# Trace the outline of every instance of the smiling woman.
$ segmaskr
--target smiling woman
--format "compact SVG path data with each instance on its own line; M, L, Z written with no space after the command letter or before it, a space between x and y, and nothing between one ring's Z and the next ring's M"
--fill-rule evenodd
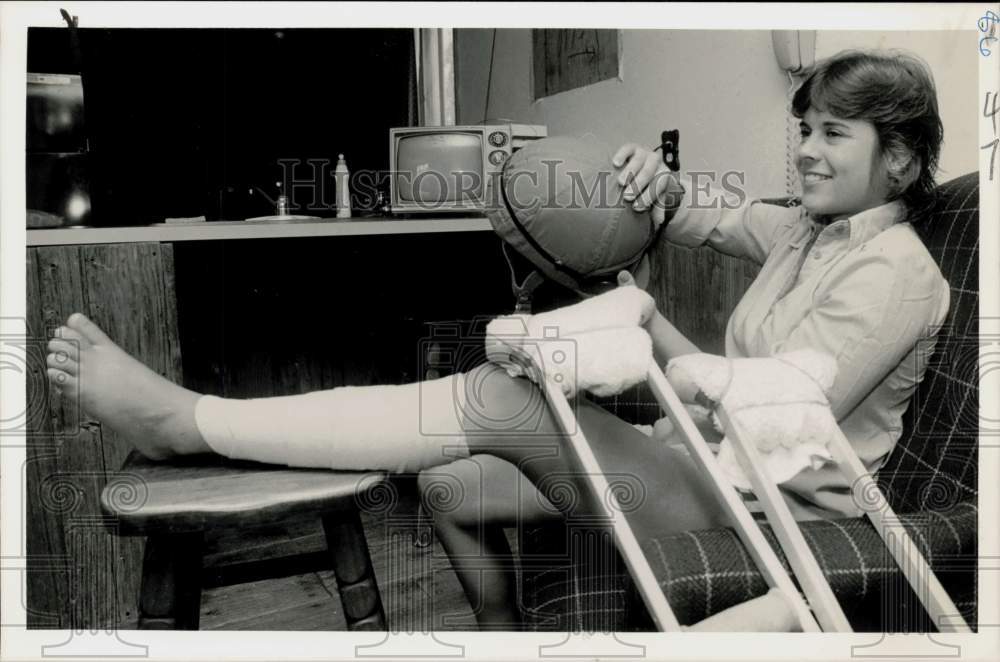
M824 219L830 221L845 217L878 204L888 198L888 182L886 177L879 175L880 156L876 131L870 123L859 120L842 120L811 107L800 122L802 139L798 151L798 163L803 189L802 200L817 220Z
M795 94L792 105L793 114L800 119L802 141L798 149L797 162L803 185L802 203L814 216L834 220L900 197L912 211L924 210L931 202L935 186L934 177L943 136L934 82L925 63L906 53L847 52L820 63Z

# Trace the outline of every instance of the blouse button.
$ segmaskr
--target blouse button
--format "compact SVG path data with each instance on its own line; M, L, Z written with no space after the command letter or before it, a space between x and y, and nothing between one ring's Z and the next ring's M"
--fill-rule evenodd
M819 251L815 251L813 255L814 259L818 260L822 257L820 252Z

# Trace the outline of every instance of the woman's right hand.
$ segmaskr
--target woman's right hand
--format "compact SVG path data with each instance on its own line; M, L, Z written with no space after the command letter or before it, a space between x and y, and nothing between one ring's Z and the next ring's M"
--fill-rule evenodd
M671 173L663 163L659 153L636 143L626 143L612 157L613 166L619 169L618 182L625 190L624 197L626 201L632 202L635 211L651 210L653 221L658 225L664 221L666 206L664 199Z

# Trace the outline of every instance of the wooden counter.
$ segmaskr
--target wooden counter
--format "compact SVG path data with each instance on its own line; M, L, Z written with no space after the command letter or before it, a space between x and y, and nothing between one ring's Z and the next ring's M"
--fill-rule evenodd
M28 229L26 242L28 247L43 246L154 242L180 242L214 240L268 239L314 237L396 235L465 232L492 232L489 220L483 217L442 217L405 219L374 217L353 219L341 219L266 221L228 221L202 222L99 228Z

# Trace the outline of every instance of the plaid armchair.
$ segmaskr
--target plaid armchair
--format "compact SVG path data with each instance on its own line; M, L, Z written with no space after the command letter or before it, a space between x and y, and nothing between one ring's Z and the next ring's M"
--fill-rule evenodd
M976 628L978 373L978 173L970 173L940 186L938 202L928 216L924 241L951 286L951 308L926 374L904 417L904 434L877 478L881 489L971 627ZM524 529L520 543L520 601L526 627L537 630L596 631L654 630L652 624L607 530L569 524ZM856 631L918 632L935 630L877 533L865 518L805 522L801 530ZM643 542L643 550L680 622L687 625L766 592L767 585L731 528L686 532ZM622 418L635 423L650 423L660 416L659 407L644 384L615 398L600 402ZM787 563L768 526L761 527L787 569Z

